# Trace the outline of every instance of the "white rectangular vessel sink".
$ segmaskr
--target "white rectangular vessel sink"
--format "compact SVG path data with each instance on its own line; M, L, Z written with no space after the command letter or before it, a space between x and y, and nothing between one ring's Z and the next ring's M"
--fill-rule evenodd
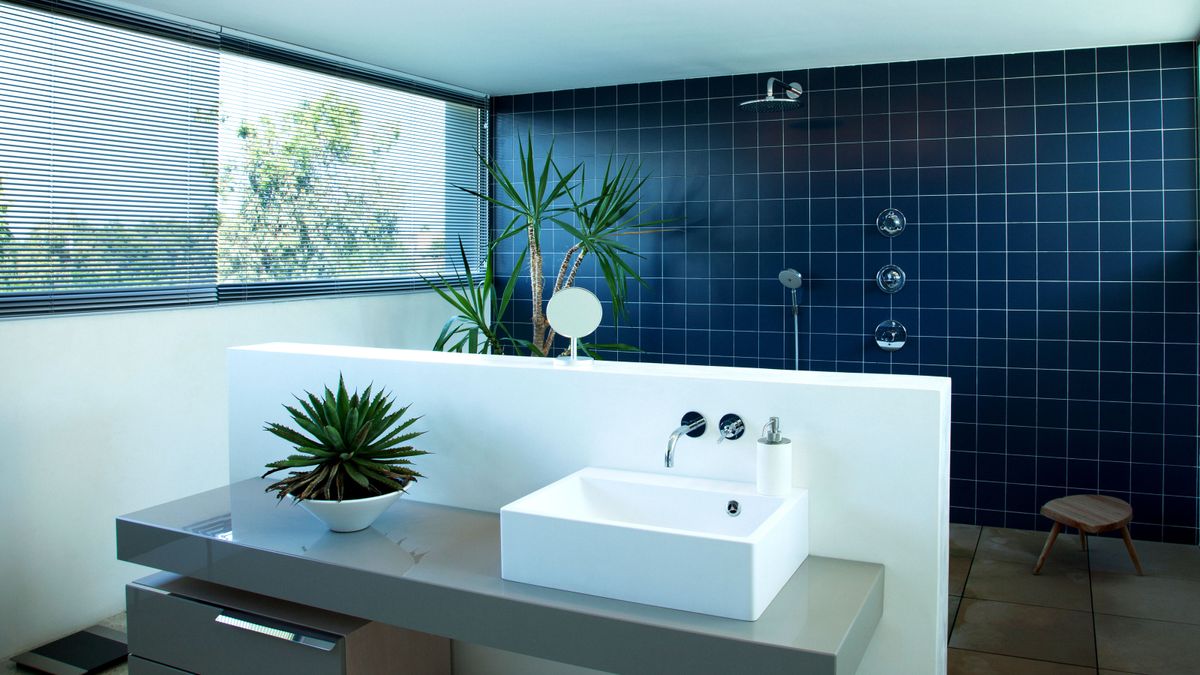
M502 575L504 579L599 596L743 620L756 620L808 555L808 491L801 488L782 498L758 495L753 484L586 467L503 507L500 513Z

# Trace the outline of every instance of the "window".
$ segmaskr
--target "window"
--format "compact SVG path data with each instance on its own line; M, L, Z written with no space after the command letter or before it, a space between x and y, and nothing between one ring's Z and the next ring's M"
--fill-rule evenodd
M0 316L422 287L421 276L456 274L460 239L474 263L486 247L487 210L459 186L483 192L487 183L475 153L486 146L486 110L481 100L398 79L360 66L318 59L195 27L155 24L151 33L14 4L0 4Z

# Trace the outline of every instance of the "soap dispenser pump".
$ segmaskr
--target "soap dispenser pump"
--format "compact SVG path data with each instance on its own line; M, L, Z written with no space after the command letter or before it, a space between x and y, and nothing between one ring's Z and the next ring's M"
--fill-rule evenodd
M783 438L778 417L770 417L768 423L763 430L763 437L757 441L757 461L756 480L758 493L773 496L787 495L793 487L792 446L790 439Z

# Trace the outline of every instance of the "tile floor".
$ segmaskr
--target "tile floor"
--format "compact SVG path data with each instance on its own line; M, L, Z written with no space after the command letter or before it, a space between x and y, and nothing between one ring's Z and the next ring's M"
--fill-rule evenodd
M1146 575L1137 577L1120 538L1089 537L1089 552L1081 550L1078 536L1060 536L1040 576L1030 574L1045 541L1046 533L952 524L950 548L949 644L948 675L1069 675L1134 673L1144 675L1200 675L1200 547L1135 541Z

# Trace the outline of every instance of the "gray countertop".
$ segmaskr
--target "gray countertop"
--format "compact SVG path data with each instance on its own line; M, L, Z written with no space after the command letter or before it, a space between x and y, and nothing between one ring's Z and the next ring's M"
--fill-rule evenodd
M262 490L268 481L248 480L117 518L117 552L121 560L316 607L474 643L608 671L626 673L717 673L740 672L854 673L882 612L883 570L881 565L809 556L758 621L748 622L637 604L506 581L500 578L499 515L401 499L368 530L347 534L333 533L291 501L278 502ZM680 561L679 574L687 574L687 561Z

